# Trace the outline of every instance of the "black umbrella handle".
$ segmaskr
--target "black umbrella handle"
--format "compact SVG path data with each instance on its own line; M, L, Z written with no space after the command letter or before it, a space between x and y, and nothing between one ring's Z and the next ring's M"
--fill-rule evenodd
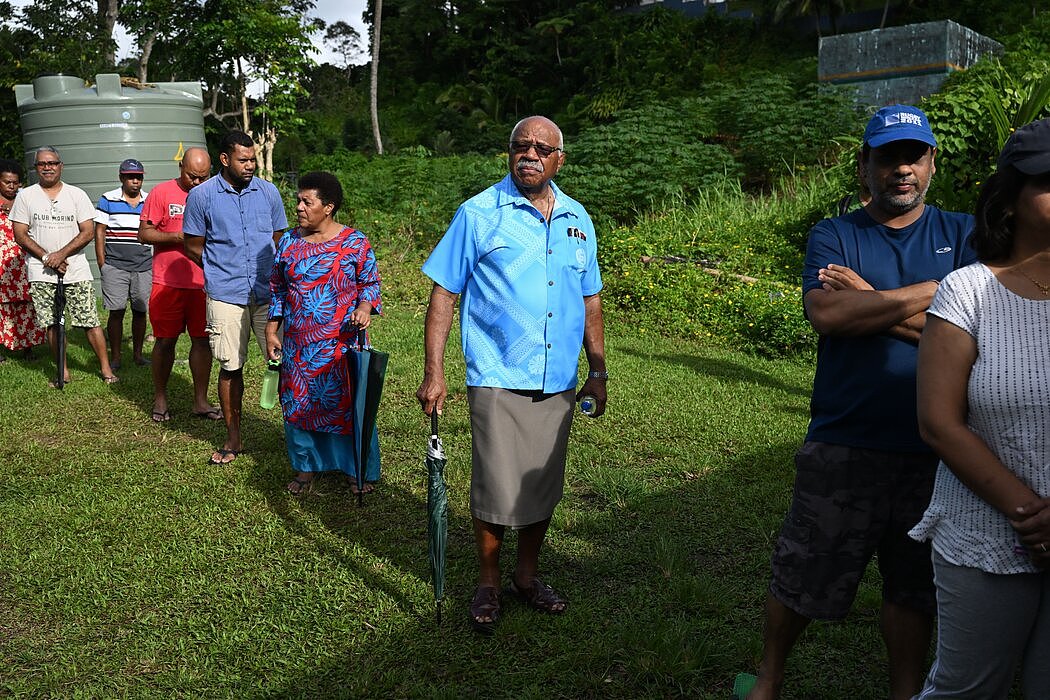
M362 350L366 349L366 344L367 340L366 333L364 328L359 328L357 337L358 347Z
M438 413L435 405L432 411L430 418L431 418L431 432L432 436L438 436Z

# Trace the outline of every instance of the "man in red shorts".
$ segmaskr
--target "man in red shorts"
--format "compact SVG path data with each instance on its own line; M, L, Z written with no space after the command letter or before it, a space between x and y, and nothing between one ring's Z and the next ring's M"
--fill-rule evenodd
M180 176L156 186L147 197L140 218L138 242L154 245L152 290L149 305L149 317L156 339L151 355L153 379L155 390L152 418L156 423L171 420L167 392L167 386L174 362L176 345L179 335L186 329L191 339L189 363L194 389L192 415L209 420L222 420L222 410L209 402L207 393L210 382L212 356L205 327L206 319L203 271L186 256L183 245L183 212L189 191L210 177L211 160L206 148L193 147L186 151L180 165Z

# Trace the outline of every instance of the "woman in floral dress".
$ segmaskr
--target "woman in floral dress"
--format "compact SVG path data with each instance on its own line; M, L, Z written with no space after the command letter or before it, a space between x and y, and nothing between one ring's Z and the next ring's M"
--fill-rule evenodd
M356 476L357 464L354 447L353 422L353 386L345 355L357 341L358 332L370 326L372 313L381 313L380 281L371 245L362 233L333 220L342 202L342 188L333 174L309 173L300 178L296 209L298 225L285 233L278 243L271 280L271 302L266 335L268 356L281 361L280 397L285 423L285 433L290 462L297 473L286 489L296 497L307 491L318 471L339 471ZM365 474L367 492L380 474ZM283 325L283 340L278 334Z
M12 351L23 351L27 357L34 346L41 344L46 340L45 331L37 325L33 305L30 298L24 251L14 240L12 226L8 216L22 180L22 167L13 160L2 159L0 163L0 344ZM0 355L0 363L7 359Z

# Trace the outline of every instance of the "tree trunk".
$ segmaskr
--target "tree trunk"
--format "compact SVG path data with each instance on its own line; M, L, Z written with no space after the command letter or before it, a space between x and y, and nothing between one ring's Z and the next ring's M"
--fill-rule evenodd
M157 31L152 31L140 38L140 48L141 52L138 61L138 79L141 84L146 84L148 81L148 65L151 53L156 40L157 35Z
M265 179L272 181L274 172L273 155L277 139L277 132L271 127L267 127L264 132L261 144L261 176Z
M112 67L116 66L115 50L116 44L113 37L113 33L118 14L118 0L97 0L99 31L100 38L105 42L106 48L103 57L106 65Z
M240 106L242 125L242 131L251 136L250 123L250 114L248 109L247 96L247 87L245 75L243 70L241 58L238 56L237 61L238 79L240 95Z
M381 24L382 8L382 0L375 0L375 6L373 30L371 68L370 93L370 110L373 134L377 155L383 155L383 149L378 118L377 98Z

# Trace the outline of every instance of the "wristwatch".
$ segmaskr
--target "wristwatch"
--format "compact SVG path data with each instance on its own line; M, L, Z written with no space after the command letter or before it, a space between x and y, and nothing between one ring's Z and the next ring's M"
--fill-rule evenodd
M607 371L597 371L591 370L588 374L588 379L596 379L607 380L609 376Z

